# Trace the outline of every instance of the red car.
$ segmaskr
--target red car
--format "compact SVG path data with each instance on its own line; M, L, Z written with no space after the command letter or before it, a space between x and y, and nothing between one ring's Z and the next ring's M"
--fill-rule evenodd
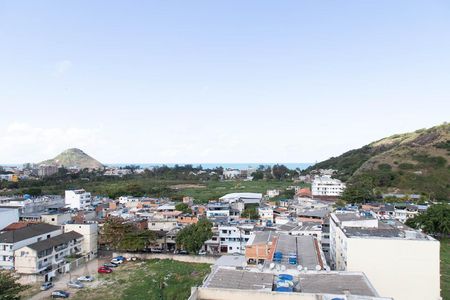
M103 266L98 268L98 273L110 273L114 271L112 269L108 267Z

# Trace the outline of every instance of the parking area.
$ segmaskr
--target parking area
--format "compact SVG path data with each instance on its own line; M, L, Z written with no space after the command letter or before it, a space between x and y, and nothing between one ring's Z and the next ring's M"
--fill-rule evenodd
M79 268L69 273L64 274L56 278L54 282L54 287L50 288L51 289L45 291L41 291L37 294L28 299L32 300L51 299L51 293L56 290L61 290L68 291L72 295L79 290L75 288L68 288L67 284L70 280L74 280L81 276L86 275L91 275L97 278L98 275L97 272L98 267L105 263L110 261L110 258L104 257L106 258L100 258L89 261L86 265ZM96 279L92 282L82 282L87 286L91 286L96 284Z

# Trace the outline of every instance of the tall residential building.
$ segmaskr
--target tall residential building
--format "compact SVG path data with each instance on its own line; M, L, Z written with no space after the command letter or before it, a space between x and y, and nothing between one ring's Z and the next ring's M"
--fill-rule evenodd
M65 202L66 206L68 206L72 209L77 209L79 210L84 209L90 206L91 204L91 193L87 192L83 189L79 189L77 190L66 190L65 193Z
M431 237L410 228L395 220L377 220L372 214L348 213L331 214L330 221L330 257L332 267L340 271L359 271L365 273L381 296L392 297L397 300L420 300L424 299L435 300L440 299L440 264L439 254L440 246L439 242Z
M345 189L345 184L340 181L341 180L331 178L328 174L323 176L316 176L312 183L312 196L339 197Z
M58 167L53 165L40 165L38 169L38 176L40 177L44 177L53 175L57 173L58 171Z

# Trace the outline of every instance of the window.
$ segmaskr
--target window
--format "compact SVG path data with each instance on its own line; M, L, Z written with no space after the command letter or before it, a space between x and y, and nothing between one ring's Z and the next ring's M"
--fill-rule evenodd
M49 233L47 236L47 239L49 239L51 235Z

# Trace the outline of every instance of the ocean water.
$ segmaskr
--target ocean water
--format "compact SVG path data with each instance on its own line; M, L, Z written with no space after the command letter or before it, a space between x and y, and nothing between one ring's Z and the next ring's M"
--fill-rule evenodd
M218 167L222 167L225 169L229 168L232 169L237 169L241 170L251 168L257 168L261 165L268 166L273 166L277 163L188 163L196 167L201 165L205 169L213 169ZM177 163L169 163L165 164L155 163L116 163L112 164L106 164L107 166L116 167L123 167L127 165L137 165L143 168L159 167L165 165L169 167L174 167ZM284 165L290 169L298 169L302 170L314 164L312 163L278 163ZM179 166L186 165L186 163L178 163Z

